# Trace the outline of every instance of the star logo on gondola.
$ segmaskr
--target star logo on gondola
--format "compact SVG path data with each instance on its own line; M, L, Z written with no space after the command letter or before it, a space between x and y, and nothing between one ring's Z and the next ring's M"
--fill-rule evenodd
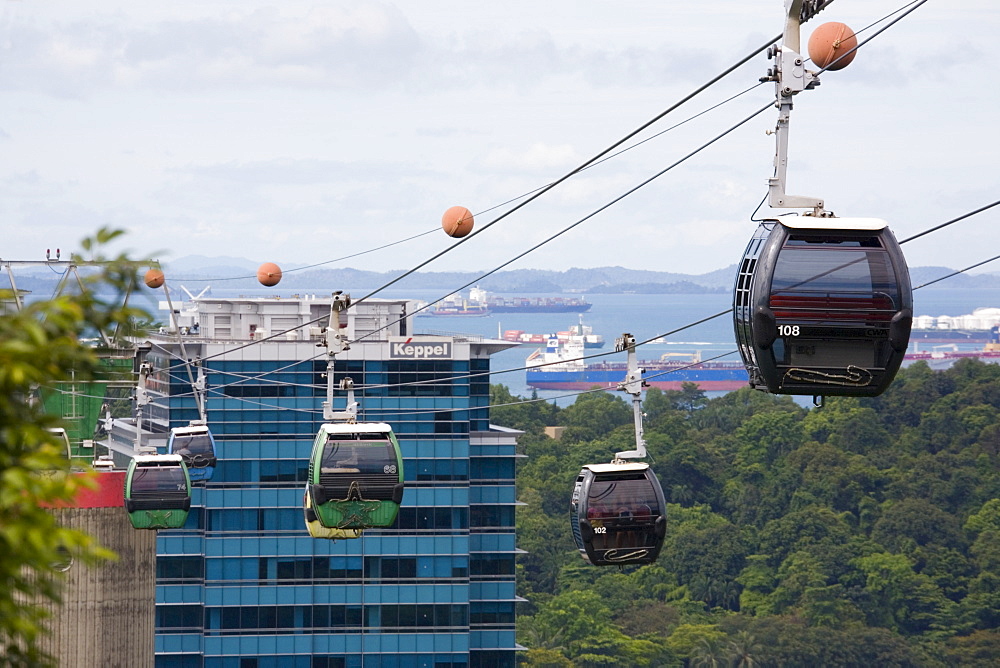
M362 497L357 481L352 481L346 498L334 501L338 510L344 515L337 528L346 528L369 527L374 526L370 516L379 510L381 502L377 500L367 500Z
M172 510L148 510L147 515L150 529L158 529L175 528L171 521L174 511Z

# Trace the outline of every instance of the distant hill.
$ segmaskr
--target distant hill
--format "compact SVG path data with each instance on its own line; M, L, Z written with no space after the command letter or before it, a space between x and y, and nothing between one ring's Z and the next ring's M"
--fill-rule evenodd
M501 271L482 279L480 272L417 272L394 284L386 296L392 296L392 289L450 291L470 283L490 292L516 294L562 293L611 294L631 293L650 294L727 292L732 289L737 264L694 276L681 273L629 269L618 266L590 268L573 268L563 271L528 269ZM193 255L163 263L168 279L175 286L190 280L187 287L195 291L216 281L215 286L251 290L261 288L254 275L260 262L238 257L211 257ZM307 291L374 290L405 273L404 269L380 272L351 268L306 268L290 263L279 263L285 273L280 284L281 288ZM1000 289L1000 273L959 274L927 288ZM51 292L60 278L47 269L44 273L36 272L18 278L18 287L37 293ZM910 272L912 284L918 286L951 274L955 271L945 267L911 267Z
M394 287L401 289L421 289L452 290L470 282L490 292L507 293L615 293L632 292L643 293L716 292L732 290L737 264L706 273L694 275L680 273L629 269L618 266L590 268L573 268L563 271L528 269L502 271L479 280L480 272L417 272L396 283ZM405 273L404 268L383 273L351 268L323 268L296 270L296 266L281 264L285 272L280 286L287 288L313 290L324 288L375 289ZM216 277L229 279L242 275L249 278L226 282L231 288L254 287L258 284L252 277L259 263L241 258L208 258L200 256L190 256L170 262L166 267L172 280ZM929 287L978 289L1000 289L1000 274L959 274ZM945 267L912 267L910 273L914 286L932 281L955 271Z

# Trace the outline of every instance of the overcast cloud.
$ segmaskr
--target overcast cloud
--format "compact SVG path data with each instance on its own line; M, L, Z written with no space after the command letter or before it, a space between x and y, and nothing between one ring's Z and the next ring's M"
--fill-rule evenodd
M455 204L468 206L481 226L506 209L502 204L548 184L654 116L687 93L781 31L782 0L720 0L711 7L678 0L473 3L433 0L414 2L171 2L31 3L4 1L0 27L0 218L7 233L0 250L3 259L42 259L45 247L71 248L102 224L126 228L128 248L166 260L191 254L241 256L257 260L311 265L438 228L442 211ZM838 215L883 217L901 239L1000 198L998 107L1000 76L993 61L1000 11L993 1L930 2L865 46L850 67L823 75L821 87L798 96L792 116L788 191L822 197ZM513 266L559 269L615 265L701 274L736 262L755 225L748 220L763 197L772 168L775 110L769 109L724 139ZM773 85L755 86L771 63L762 55L639 137L648 137L749 88L732 102L584 172L437 261L425 270L489 269L597 210L773 100ZM964 267L997 254L999 210L906 245L910 264ZM454 242L440 232L342 264L369 269L406 269ZM903 0L838 0L803 29L803 45L815 25L840 20L858 31L906 4Z

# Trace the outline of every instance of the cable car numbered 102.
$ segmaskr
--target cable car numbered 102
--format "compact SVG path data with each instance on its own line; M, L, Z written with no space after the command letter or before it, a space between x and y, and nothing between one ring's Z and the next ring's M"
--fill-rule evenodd
M344 529L388 528L395 521L403 493L403 463L398 442L389 425L384 423L343 423L324 423L317 434L310 461L308 494L311 498L312 508L321 524L326 528Z
M876 396L886 389L901 365L907 348L912 320L912 289L903 253L885 221L872 218L848 218L787 216L763 221L752 238L740 264L734 292L734 323L736 339L753 387L777 394L802 395Z
M579 474L573 492L570 510L573 536L582 558L593 565L641 565L655 562L662 546L666 531L665 499L658 479L648 464L621 461L616 463L585 465Z
M138 455L129 462L124 489L124 505L133 527L137 529L169 529L182 527L187 519L191 504L191 485L187 468L181 455Z

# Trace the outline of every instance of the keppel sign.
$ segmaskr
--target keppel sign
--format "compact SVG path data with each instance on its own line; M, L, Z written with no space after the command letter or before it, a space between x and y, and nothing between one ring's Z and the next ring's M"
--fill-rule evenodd
M389 337L390 359L410 359L414 360L427 359L452 359L452 341L438 337Z

